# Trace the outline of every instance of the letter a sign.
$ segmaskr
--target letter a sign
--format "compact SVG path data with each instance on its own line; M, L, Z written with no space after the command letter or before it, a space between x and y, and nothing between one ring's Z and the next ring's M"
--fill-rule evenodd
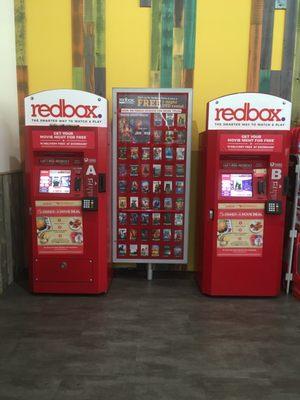
M289 130L291 117L291 103L284 99L271 95L259 93L239 93L228 95L208 102L208 117L207 130L247 130L251 129L256 130Z

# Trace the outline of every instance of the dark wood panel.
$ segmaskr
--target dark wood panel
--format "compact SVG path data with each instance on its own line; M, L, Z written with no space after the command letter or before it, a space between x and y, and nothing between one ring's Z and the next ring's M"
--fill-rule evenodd
M95 93L99 95L100 96L105 97L106 91L106 69L104 68L99 67L95 67Z
M281 85L280 96L290 101L291 97L292 77L293 73L293 69L295 46L296 27L297 19L297 0L287 0L287 6L285 22L285 29L283 49L283 62L281 74Z
M152 4L152 0L140 0L140 7L151 7Z
M15 173L3 174L0 175L0 293L6 289L13 280L17 280L23 272L25 265L25 247L24 249L25 227L24 219L25 213L24 202L23 175L20 171Z
M72 0L72 7L71 11L72 15L72 57L73 67L83 67L83 0Z
M85 22L84 25L84 62L85 84L85 90L89 92L95 92L95 75L94 77L95 70L94 61L95 63L94 50L94 22Z
M278 96L280 97L281 79L281 71L271 71L270 76L270 88L269 93L273 95Z
M271 65L272 43L273 36L274 14L274 0L265 0L264 3L263 18L262 39L261 50L261 54L260 69L267 70L265 69L270 69Z

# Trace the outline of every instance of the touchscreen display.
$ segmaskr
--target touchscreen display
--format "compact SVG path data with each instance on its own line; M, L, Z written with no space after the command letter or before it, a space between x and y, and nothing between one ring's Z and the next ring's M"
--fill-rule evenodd
M252 197L253 186L252 181L252 174L246 174L240 173L242 174L221 174L221 195L224 197Z
M39 193L70 193L71 179L71 170L58 170L51 169L47 170L40 170Z

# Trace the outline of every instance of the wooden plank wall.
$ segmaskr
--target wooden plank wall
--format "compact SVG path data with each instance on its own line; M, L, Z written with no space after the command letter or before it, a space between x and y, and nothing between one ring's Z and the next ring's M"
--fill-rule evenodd
M0 294L4 292L5 290L12 282L20 277L25 267L25 246L24 248L25 226L24 219L25 213L23 193L24 193L23 184L23 175L20 171L15 173L5 174L0 174Z
M252 0L250 38L249 47L248 70L247 91L251 91L272 94L290 100L291 96L293 81L295 86L297 81L293 77L293 72L294 60L299 57L295 53L295 41L298 16L299 0ZM281 70L272 70L271 67L273 39L274 14L275 10L286 10L284 32L284 38ZM293 103L293 109L298 108L300 105ZM299 44L298 53L300 48Z
M161 0L152 0L152 20L151 43L151 55L150 78L150 83L151 87L160 87L161 53L161 31L162 27L161 8L162 4Z
M24 123L25 119L24 108L24 99L28 93L28 71L26 57L26 28L25 5L25 0L15 0L14 4L15 18L15 30L16 52L16 59L17 81L18 100L19 118L20 140L20 152L21 160L24 160Z
M289 100L291 99L292 83L293 70L295 50L295 41L297 22L297 12L298 4L297 0L287 0L286 9L285 26L285 30L283 48L283 61L280 80L280 90L278 94L281 97Z
M87 91L98 94L105 97L106 91L105 45L105 0L72 0L71 6L72 20L72 52L73 74L73 88Z
M259 87L259 92L266 93L270 92L271 66L272 47L272 43L274 20L274 0L264 0L262 30L261 54L260 61Z
M152 0L152 25L151 48L151 60L150 81L151 87L193 87L193 81L195 57L196 10L197 0Z

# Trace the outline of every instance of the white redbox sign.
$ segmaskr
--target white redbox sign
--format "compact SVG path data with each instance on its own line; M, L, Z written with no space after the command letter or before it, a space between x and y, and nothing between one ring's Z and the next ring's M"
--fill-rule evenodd
M247 130L251 129L256 130L289 130L291 117L291 102L281 98L272 95L259 93L238 93L221 97L217 99L213 100L208 103L208 115L207 130Z
M76 126L107 127L107 100L101 96L80 90L66 89L60 89L58 90L51 90L39 92L26 97L25 100L25 125L31 126L69 125Z

